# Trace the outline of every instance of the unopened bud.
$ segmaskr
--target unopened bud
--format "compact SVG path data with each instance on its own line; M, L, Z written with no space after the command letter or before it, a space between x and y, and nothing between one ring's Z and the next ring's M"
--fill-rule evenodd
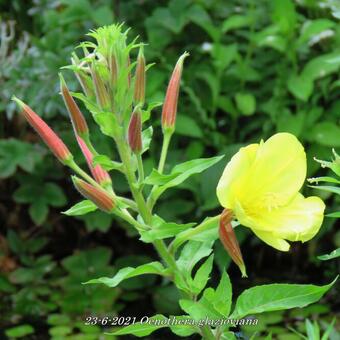
M94 186L75 176L72 176L73 183L81 195L90 200L102 210L106 212L112 212L115 206L115 201L113 197L103 189Z
M110 98L104 82L103 81L97 69L97 67L94 62L90 68L91 70L91 74L95 90L96 98L97 100L97 104L102 108L109 108L110 104Z
M142 130L141 113L139 108L137 107L132 113L128 129L128 139L129 145L131 149L134 153L140 153L142 150Z
M141 104L140 105L142 106L144 104L145 96L145 60L143 52L143 46L142 46L139 51L137 62L135 78L134 99L135 105Z
M183 66L184 59L190 54L185 52L178 60L172 74L167 90L163 106L162 115L162 125L163 131L167 129L174 129L175 124L176 120L177 108L178 99L180 83Z
M66 146L56 133L27 105L19 99L14 96L12 98L19 106L22 111L23 116L39 135L45 143L59 160L64 164L73 157L72 155Z
M83 115L75 101L71 95L68 89L65 81L62 75L60 73L60 85L61 91L65 104L67 108L76 134L82 136L88 134L88 127L85 119Z
M234 231L231 224L233 214L231 210L225 209L222 213L220 218L219 229L219 235L221 242L228 253L232 259L239 268L242 274L242 277L247 277L246 270L239 244Z

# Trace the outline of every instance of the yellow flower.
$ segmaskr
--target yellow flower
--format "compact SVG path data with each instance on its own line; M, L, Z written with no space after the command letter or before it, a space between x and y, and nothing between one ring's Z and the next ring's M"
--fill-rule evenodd
M217 186L217 197L224 208L232 210L239 222L243 225L250 228L264 242L281 251L288 251L290 246L286 240L293 241L307 241L314 237L321 227L325 206L321 199L314 196L306 198L299 192L306 178L306 155L303 147L294 135L287 133L279 133L274 135L265 142L258 144L252 144L242 148L235 154L227 165Z

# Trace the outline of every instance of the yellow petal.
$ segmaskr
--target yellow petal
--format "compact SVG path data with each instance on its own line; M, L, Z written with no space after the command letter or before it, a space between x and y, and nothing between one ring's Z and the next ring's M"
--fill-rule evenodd
M263 215L250 219L246 222L256 235L265 242L278 249L280 248L288 250L283 239L291 241L300 241L304 242L309 240L314 237L319 230L322 224L324 215L325 204L320 198L313 196L305 198L300 194L298 194L291 203L284 207L263 213Z
M281 251L288 251L290 247L289 243L284 240L284 239L276 237L272 233L264 231L257 230L253 230L256 236L269 245Z
M258 148L255 159L247 173L247 177L238 182L236 193L241 204L247 210L257 210L263 206L270 209L285 205L295 196L303 184L306 176L306 156L303 147L294 135L287 133L278 133L270 138Z
M306 242L315 236L321 227L323 221L325 205L323 201L318 197L312 196L304 198L300 193L297 198L290 204L279 212L275 214L272 217L280 220L277 230L274 231L275 234L290 241L299 241Z
M217 196L222 206L229 209L233 209L234 203L235 194L233 188L235 180L239 181L247 172L250 168L252 163L255 159L256 153L260 144L250 144L249 146L243 147L235 154L227 165L219 181L217 188Z

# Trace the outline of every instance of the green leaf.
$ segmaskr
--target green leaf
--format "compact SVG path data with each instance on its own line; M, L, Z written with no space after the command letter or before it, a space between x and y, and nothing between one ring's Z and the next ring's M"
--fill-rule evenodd
M322 145L332 147L340 147L340 127L334 123L330 121L324 121L317 124L313 127L311 131L311 135L314 137L314 141Z
M10 337L11 338L19 338L24 337L28 335L32 334L36 331L34 329L31 325L27 324L23 324L25 325L16 326L5 331L6 336Z
M244 291L237 299L235 309L232 314L231 318L242 318L248 315L253 314L294 308L299 307L304 307L319 300L333 285L337 279L337 277L334 281L327 285L322 286L293 284L274 284L257 286Z
M176 251L182 244L188 240L204 242L210 241L211 242L215 241L218 237L218 232L219 214L218 216L206 218L201 224L194 228L189 229L178 234L172 244L172 248Z
M182 309L188 314L196 321L208 318L211 320L215 320L222 319L223 315L218 312L213 306L213 301L215 294L214 290L212 288L208 288L204 291L203 295L199 301L195 301L186 299L181 299L179 302Z
M242 114L248 116L254 114L256 107L256 101L255 97L251 94L247 93L237 93L235 97L237 107Z
M251 21L251 17L250 16L240 15L233 15L229 17L227 18L229 19L224 20L222 24L222 31L225 33L231 30L237 29L248 26L249 25Z
M201 138L203 137L203 133L201 129L197 123L197 121L190 117L182 114L179 114L177 118L176 125L176 132L177 134L191 137L196 138Z
M24 142L14 139L8 139L6 140L0 140L0 178L6 178L13 175L18 167L30 173L33 171L36 165L41 159L42 153L37 150L32 144Z
M48 215L49 209L45 201L41 200L38 197L37 200L31 204L29 208L29 212L30 216L34 222L38 225L41 225L46 219Z
M152 263L144 264L135 268L131 267L121 268L115 276L111 278L107 277L102 277L97 279L93 279L86 282L83 284L88 284L101 283L106 285L109 287L115 287L124 280L137 276L147 274L155 274L165 276L166 274L166 270L160 262L150 262Z
M200 173L210 167L214 165L221 160L225 156L215 156L217 157L204 158L193 160L179 164L174 167L169 175L160 174L157 170L153 169L152 173L145 180L145 184L156 185L161 185L155 191L154 198L158 198L164 191L171 187L177 186L183 182L192 175Z
M229 275L224 271L220 280L219 284L216 289L215 294L214 302L213 303L216 310L226 317L229 316L232 302L232 286L230 280Z
M146 129L142 131L142 150L141 154L145 153L149 148L152 140L153 132L153 127L151 126Z
M288 81L287 85L290 92L297 98L301 100L306 102L312 93L313 91L314 86L313 82L308 75L306 76L302 74L303 75L299 75L293 74L288 80Z
M147 108L146 110L142 110L142 123L143 123L150 119L151 113L153 109L157 107L162 106L163 103L161 102L151 102L153 103L149 103Z
M306 42L313 43L311 42L316 43L316 38L323 32L332 28L336 25L335 22L332 21L328 19L318 19L314 20L309 20L305 21L302 27L300 36L297 42L300 46L301 45Z
M154 240L161 239L172 237L183 231L188 229L195 225L195 223L179 224L171 222L165 222L163 219L156 215L154 215L152 219L152 229L145 231L141 231L141 240L145 242L153 242Z
M336 248L338 249L333 250L331 253L323 255L318 256L317 258L324 261L332 259L339 257L340 257L340 248Z
M99 165L103 167L103 169L107 170L108 171L113 170L117 170L121 171L123 167L122 163L116 162L111 160L108 156L104 155L95 155L93 159L93 164L94 166Z
M340 195L340 187L330 186L310 186L310 187L314 188L328 192L334 193L338 195Z
M97 207L92 201L88 200L84 200L74 205L70 208L62 213L69 216L77 216L86 214L89 212L91 212L97 210Z
M322 78L330 74L337 72L340 66L340 58L336 59L338 57L338 53L328 53L330 54L325 54L317 57L309 61L305 66L301 74L305 79L308 78L313 81L318 80L316 79Z
M203 242L205 243L194 241L189 241L183 248L180 256L177 261L178 268L184 273L190 276L192 270L196 263L197 263L203 258L209 256L212 250L212 242Z
M326 176L323 177L309 178L306 180L310 183L315 183L322 182L333 183L340 184L340 180L337 179L332 177Z
M189 316L185 315L183 316L175 316L174 318L179 321L183 322L185 324L180 324L180 323L170 326L171 331L175 334L181 337L188 337L193 334L197 332L197 330L195 326L191 325L192 324L192 320Z
M330 213L326 215L327 217L336 218L340 218L340 211L338 212L336 212Z
M213 255L210 255L209 257L202 265L197 271L194 277L192 284L192 292L197 295L204 289L210 277L210 274L212 270L213 262Z
M153 332L158 329L163 328L168 326L166 321L167 319L166 317L160 314L155 315L155 316L148 318L147 322L142 322L144 323L139 322L120 329L119 330L112 333L108 333L108 334L117 335L121 335L132 334L135 336L140 337L144 337L149 335ZM164 323L160 322L164 320Z

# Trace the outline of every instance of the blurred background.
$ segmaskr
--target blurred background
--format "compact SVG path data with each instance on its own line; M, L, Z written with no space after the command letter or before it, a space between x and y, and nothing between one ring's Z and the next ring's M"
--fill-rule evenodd
M114 289L101 286L81 286L81 282L104 275L112 275L121 267L142 264L157 256L151 246L140 242L136 234L125 225L100 212L94 212L78 218L68 217L60 213L81 199L70 182L69 171L58 163L18 114L10 99L13 94L25 101L60 134L80 164L85 165L75 140L59 90L58 73L61 67L70 63L70 54L90 29L115 22L124 22L131 27L130 37L138 36L148 45L145 49L147 63L157 63L147 72L147 103L157 103L163 100L168 80L177 58L186 50L191 54L185 61L176 132L169 156L169 168L175 163L195 158L226 154L224 161L164 195L157 209L159 216L172 221L198 221L221 212L215 194L216 184L227 161L244 144L267 138L275 132L286 131L295 134L306 147L309 177L328 174L313 158L330 160L332 147L340 152L340 2L336 0L200 0L173 0L167 1L145 0L10 0L0 0L0 309L0 339L105 339L99 326L83 324L87 315L113 315L140 316L161 313L167 315L180 313L177 290L170 284L164 284L153 276L131 279ZM243 280L218 241L215 246L215 263L212 284L218 280L221 271L227 265L236 296L241 291L257 284L277 282L325 284L333 280L339 271L339 261L320 262L316 257L340 246L340 232L336 230L336 218L325 218L321 232L307 244L294 243L289 253L281 253L262 243L245 228L237 228L237 233L248 269L249 279ZM239 338L246 339L256 331L259 340L271 331L275 339L301 339L287 327L306 333L304 318L316 319L321 330L325 328L339 311L338 293L334 289L320 303L304 309L263 314L257 327L237 329ZM153 112L155 136L144 162L148 173L156 163L161 139L160 108L156 107ZM84 109L91 127L91 137L99 152L116 157L112 141L101 134ZM327 212L339 211L340 197L305 186L304 193L320 195L327 203ZM115 174L113 178L116 192L126 193L127 189L124 179ZM64 75L71 90L77 90L79 86L69 70L63 70ZM162 330L147 339L173 339L174 335ZM331 335L336 339L335 328Z

